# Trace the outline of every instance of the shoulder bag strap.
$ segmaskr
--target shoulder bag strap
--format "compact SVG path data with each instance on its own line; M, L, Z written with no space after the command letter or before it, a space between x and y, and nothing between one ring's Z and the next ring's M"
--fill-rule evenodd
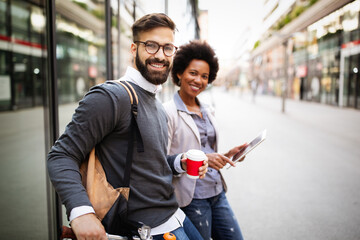
M135 121L134 126L135 126L135 130L137 145L137 151L140 152L144 152L144 148L141 134L137 123L138 109L138 103L139 101L136 92L129 82L125 81L120 81L120 83L122 83L128 87L127 90L130 91L132 98L133 99L131 103L131 110Z
M137 109L138 101L138 97L135 90L134 89L128 82L124 81L115 81L118 83L122 85L128 93L130 98L132 117L131 115L130 134L128 141L128 147L126 159L126 164L124 174L123 185L125 186L129 186L130 181L130 177L132 162L133 155L134 137L137 142L137 151L140 152L144 152L144 148L142 139L137 122L137 116L138 112Z

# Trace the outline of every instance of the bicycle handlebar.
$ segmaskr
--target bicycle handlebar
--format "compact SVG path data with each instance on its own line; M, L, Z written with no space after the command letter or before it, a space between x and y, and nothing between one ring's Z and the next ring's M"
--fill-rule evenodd
M66 226L62 226L61 232L60 239L64 239L68 238L74 240L76 240L77 239L75 234L71 228ZM117 236L119 235L114 235L106 233L108 239L111 240L126 240L128 239L127 237Z
M60 239L70 238L71 239L76 240L76 236L71 228L66 226L62 226L61 232Z

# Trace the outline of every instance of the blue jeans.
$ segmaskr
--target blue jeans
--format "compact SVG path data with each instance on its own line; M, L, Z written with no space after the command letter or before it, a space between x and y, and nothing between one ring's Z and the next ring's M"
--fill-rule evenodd
M187 206L182 209L185 213L190 219L205 240L210 240L211 238L214 240L244 240L239 226L235 216L228 202L224 191L217 196L206 199L193 199L191 203Z
M198 231L192 223L188 217L186 217L183 223L183 227L180 227L170 232L172 233L176 236L176 240L203 240L203 239ZM163 234L159 234L161 235L157 235L153 236L153 240L163 240Z

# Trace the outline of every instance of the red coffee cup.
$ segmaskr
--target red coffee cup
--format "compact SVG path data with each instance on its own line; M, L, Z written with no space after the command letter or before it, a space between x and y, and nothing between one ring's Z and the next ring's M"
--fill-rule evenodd
M192 149L191 149L186 153L187 161L186 159L187 165L187 176L190 178L195 179L199 178L199 168L203 165L203 161L207 158L205 154L205 153L200 150Z

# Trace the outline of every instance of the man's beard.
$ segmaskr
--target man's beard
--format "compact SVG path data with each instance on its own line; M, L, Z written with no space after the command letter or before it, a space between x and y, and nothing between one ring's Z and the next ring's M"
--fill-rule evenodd
M146 59L145 61L145 65L142 63L137 52L136 57L136 66L139 71L146 80L153 84L158 85L162 84L166 82L170 71L171 69L169 61L164 61L166 60L161 61L155 58ZM167 69L163 72L150 72L147 68L146 66L152 63L162 63Z

